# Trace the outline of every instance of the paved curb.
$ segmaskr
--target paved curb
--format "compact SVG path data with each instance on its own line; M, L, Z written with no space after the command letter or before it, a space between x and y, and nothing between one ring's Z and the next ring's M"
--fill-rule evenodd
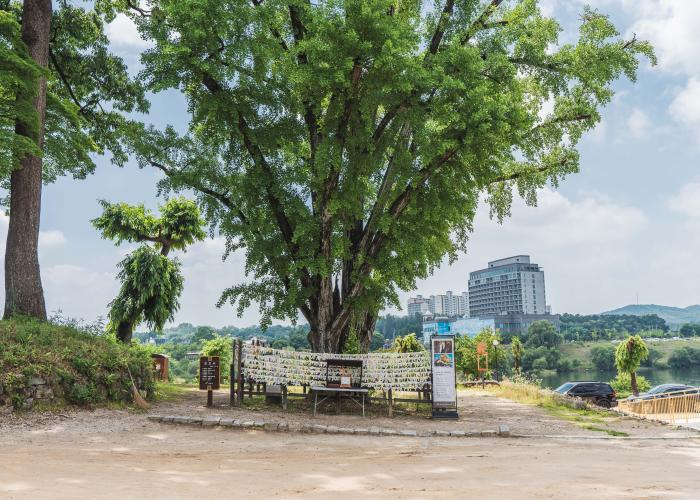
M249 430L253 429L268 432L288 432L322 434L342 434L388 436L415 437L483 438L504 437L520 437L510 433L508 426L502 425L496 430L474 431L469 432L460 430L449 431L445 430L437 430L421 431L413 429L396 429L375 427L363 428L338 427L333 425L266 422L262 421L254 421L221 417L192 417L169 415L150 415L146 418L150 421L167 424L195 425L207 428L229 428Z

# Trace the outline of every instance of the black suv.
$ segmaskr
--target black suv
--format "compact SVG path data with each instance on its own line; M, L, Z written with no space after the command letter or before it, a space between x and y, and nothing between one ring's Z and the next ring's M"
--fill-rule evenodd
M617 406L616 393L608 383L589 381L580 381L576 382L568 382L555 389L555 392L572 397L578 397L602 407L607 408Z

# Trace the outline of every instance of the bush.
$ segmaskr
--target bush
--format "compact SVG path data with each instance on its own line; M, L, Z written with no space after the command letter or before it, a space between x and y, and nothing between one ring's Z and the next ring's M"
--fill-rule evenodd
M132 397L130 371L138 388L145 391L148 397L153 395L154 387L149 349L136 345L127 346L118 342L111 336L85 332L66 324L58 325L27 318L0 321L0 405L3 398L12 403L16 408L24 405L32 397L27 394L33 378L42 378L55 395L54 402L64 401L71 404L84 405L114 401L130 401Z
M397 337L395 338L390 351L402 353L413 352L418 352L426 350L423 345L416 337L415 333L411 333L407 335L402 337Z
M672 369L687 369L700 363L700 349L685 346L674 351L669 358L668 363Z
M205 341L202 348L201 353L202 356L220 356L220 376L221 380L228 380L230 367L232 360L232 340L228 337L216 337L212 339Z
M532 364L532 368L537 371L547 369L548 367L547 359L545 357L542 357L535 359L533 363Z
M591 349L590 354L591 358L591 362L594 368L601 371L613 371L615 368L615 347L612 345L607 345L603 346L597 346Z
M631 376L627 373L619 373L614 379L610 380L610 384L617 394L617 398L623 398L628 396L632 393L631 384ZM636 376L638 388L640 392L647 392L651 387L650 382L644 377L637 374Z

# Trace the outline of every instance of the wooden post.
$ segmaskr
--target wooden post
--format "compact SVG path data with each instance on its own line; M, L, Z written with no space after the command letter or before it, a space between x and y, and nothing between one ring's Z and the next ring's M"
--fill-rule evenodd
M389 388L388 393L388 415L391 419L393 416L393 401L392 388Z
M237 389L237 402L238 406L241 406L243 397L243 386L242 363L242 340L237 338L236 345L236 350L237 354L236 359Z
M285 384L286 385L282 385L282 404L283 410L287 411L288 406L287 389L287 385Z
M210 387L207 391L207 407L212 407L213 405L213 391Z

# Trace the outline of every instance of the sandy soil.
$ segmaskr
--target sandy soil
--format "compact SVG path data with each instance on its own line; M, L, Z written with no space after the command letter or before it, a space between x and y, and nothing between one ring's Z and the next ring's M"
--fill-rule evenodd
M677 431L669 427L619 418L604 424L626 429L639 437L666 437L678 439L660 440L635 439L621 440L586 439L602 435L555 418L539 409L472 391L460 398L460 421L440 422L406 416L366 419L353 415L324 415L315 420L342 426L376 425L397 428L494 429L497 422L510 424L512 432L542 435L560 434L560 438L415 438L293 434L177 426L149 422L145 413L126 410L71 411L15 417L3 416L0 420L0 498L20 499L31 498L246 498L306 496L314 498L356 498L361 495L382 498L455 498L460 497L507 498L590 498L595 496L633 498L696 498L700 487L700 434ZM150 413L244 415L263 420L308 419L304 414L228 409L223 395L216 401L223 405L207 410L202 393L191 393L178 402L161 403Z
M285 434L218 430L149 424L129 432L65 434L59 426L48 432L25 432L22 438L3 443L0 459L0 497L12 499L113 498L249 498L307 496L313 498L356 498L363 496L381 498L573 498L610 497L635 498L696 498L700 487L700 444L696 441L617 441L574 439L457 439Z

